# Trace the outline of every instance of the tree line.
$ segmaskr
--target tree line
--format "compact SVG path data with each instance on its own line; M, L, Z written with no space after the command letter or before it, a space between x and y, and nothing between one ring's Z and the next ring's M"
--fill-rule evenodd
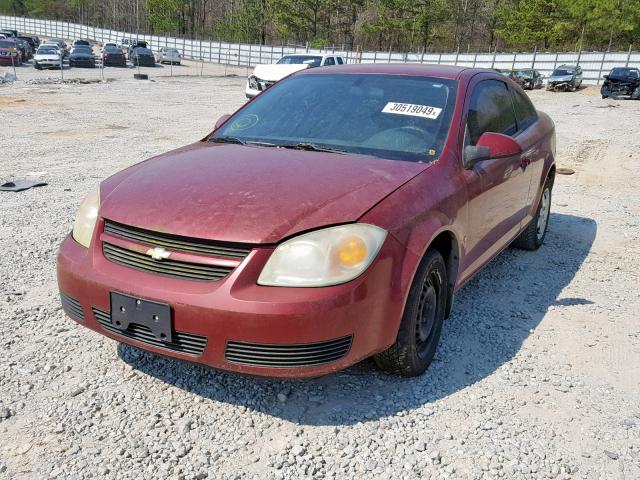
M0 14L62 20L133 32L260 44L308 45L315 48L336 47L347 49L411 51L468 51L477 52L499 50L596 50L627 49L631 44L640 45L640 0L0 0Z

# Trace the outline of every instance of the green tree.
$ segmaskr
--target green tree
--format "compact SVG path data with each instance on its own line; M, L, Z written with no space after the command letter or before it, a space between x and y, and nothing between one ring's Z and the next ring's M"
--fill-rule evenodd
M180 26L180 14L182 6L180 0L147 0L145 6L146 14L152 33L158 32L163 33L172 32L178 30Z
M517 47L530 48L537 44L545 49L553 48L563 43L569 30L572 26L572 21L565 0L522 0L518 3L506 2L498 5L496 13L501 21L502 27L497 30L497 35L509 45Z

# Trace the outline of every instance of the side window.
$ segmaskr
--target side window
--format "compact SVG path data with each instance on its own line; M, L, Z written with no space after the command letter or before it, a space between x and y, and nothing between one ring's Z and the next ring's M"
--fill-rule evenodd
M486 132L499 133L512 136L517 132L515 115L511 96L504 82L496 80L485 80L478 83L473 90L468 110L467 123L469 138L469 144L475 145L482 134Z
M513 88L511 90L513 97L514 106L517 122L518 132L525 130L534 123L535 123L538 117L535 108L526 94L519 89Z
M326 66L330 66L335 65L335 61L333 57L326 57L324 65Z
M342 57L336 57L337 61L338 64L340 65L344 64Z

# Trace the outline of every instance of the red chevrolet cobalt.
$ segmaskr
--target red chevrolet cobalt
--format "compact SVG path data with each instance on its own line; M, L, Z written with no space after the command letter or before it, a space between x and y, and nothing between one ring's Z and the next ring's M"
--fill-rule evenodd
M199 142L139 163L103 181L81 204L71 233L63 242L58 259L58 281L65 313L81 324L113 339L150 351L231 371L274 377L312 377L339 370L371 356L384 371L407 376L423 374L433 358L456 291L504 248L512 244L535 251L545 239L554 177L555 130L549 116L537 111L520 87L492 70L412 65L354 65L301 71L274 85L232 115L220 118L214 132Z

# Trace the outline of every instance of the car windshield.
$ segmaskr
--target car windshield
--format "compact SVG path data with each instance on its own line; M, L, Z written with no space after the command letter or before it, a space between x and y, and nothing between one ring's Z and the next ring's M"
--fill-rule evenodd
M311 68L319 66L322 60L322 56L297 55L292 56L286 56L280 59L277 63L280 64L309 64Z
M640 72L639 70L623 68L615 68L611 70L610 75L613 76L618 77L631 78L636 79L640 77Z
M553 72L552 76L569 76L573 75L573 72L571 70L563 69L557 69Z
M276 84L244 107L209 139L214 142L253 143L264 146L318 150L324 149L346 153L370 155L382 158L421 162L433 161L441 154L449 129L456 96L457 81L443 79L397 75L365 74L307 74L294 77Z
M175 54L179 53L177 49L173 48L167 48L165 51L166 53Z
M39 48L36 53L38 55L50 55L48 54L54 55L58 55L59 51L57 49L50 47L52 48Z
M15 44L13 42L9 41L0 41L0 48L11 48L15 47Z
M80 45L79 46L75 46L73 50L74 53L92 53L92 51L91 47Z
M515 75L519 77L531 77L532 75L532 71L530 70L517 70L516 72L515 70Z

